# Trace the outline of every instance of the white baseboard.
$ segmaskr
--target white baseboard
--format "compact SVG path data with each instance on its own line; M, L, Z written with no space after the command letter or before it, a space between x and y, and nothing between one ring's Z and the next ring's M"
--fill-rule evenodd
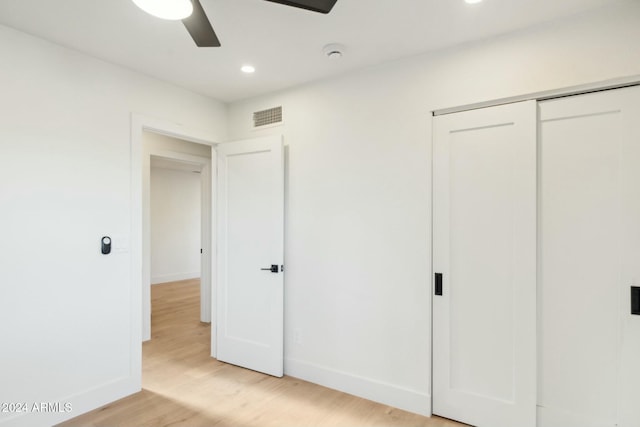
M32 412L33 405L37 405L42 402L26 402L29 408L29 412L14 415L7 418L0 418L0 426L5 427L49 427L71 419L110 403L123 398L140 391L141 387L140 380L129 377L112 381L96 388L90 389L72 396L53 400L41 403L50 403L58 405L58 408L53 408L40 412ZM70 404L70 408L65 408L64 404Z
M155 276L151 276L151 283L152 285L170 282L185 280L197 278L200 278L201 274L200 272L190 272L188 273L181 273L165 275Z
M347 373L293 359L285 359L285 374L294 377L330 388L380 403L425 416L431 416L431 398L430 394L367 378L357 376Z

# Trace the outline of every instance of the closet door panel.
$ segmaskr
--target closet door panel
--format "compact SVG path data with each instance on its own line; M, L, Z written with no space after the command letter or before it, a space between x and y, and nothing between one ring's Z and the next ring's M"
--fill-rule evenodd
M535 425L535 371L536 199L536 102L525 102L436 117L434 123L434 271L442 275L442 295L435 295L433 305L433 413L481 427L526 427Z
M538 389L539 425L543 427L628 426L637 425L639 395L629 384L631 378L638 380L638 326L639 316L630 316L630 286L639 276L640 250L640 140L637 136L639 88L632 88L540 102L540 242L539 326L539 384Z

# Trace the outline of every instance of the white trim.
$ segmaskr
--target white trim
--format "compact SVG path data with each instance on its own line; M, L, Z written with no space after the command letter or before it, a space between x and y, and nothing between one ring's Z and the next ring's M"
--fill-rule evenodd
M180 152L168 150L161 150L155 149L151 146L149 153L151 156L182 161L202 166L208 163L210 163L211 159L207 157L195 155L188 154Z
M205 177L208 170L211 191L208 193L211 199L207 202L211 208L211 222L209 225L209 245L212 259L210 275L211 279L210 295L209 295L211 326L211 358L217 358L217 351L218 347L217 342L217 310L215 302L217 301L217 273L218 269L217 236L217 225L218 221L217 208L217 199L218 195L217 184L217 151L212 146L211 155L211 164L209 168L202 173Z
M142 349L141 342L143 338L143 313L144 309L142 296L143 292L142 279L143 263L142 240L143 220L142 216L143 206L142 159L142 135L143 123L140 117L132 114L131 119L130 151L131 161L130 191L131 215L130 244L131 267L130 288L131 297L130 316L131 333L130 344L131 359L130 370L130 376L135 383L134 392L140 391L142 387Z
M285 363L285 374L294 377L340 391L390 406L425 416L431 417L431 396L427 393L400 386L379 381L374 379L363 377L294 359L286 358Z
M202 166L201 175L201 247L204 255L201 254L201 269L200 273L201 283L200 287L201 291L200 299L201 305L201 321L207 323L212 323L212 288L214 279L212 274L214 259L213 254L214 252L212 236L214 220L212 200L212 194L216 191L212 184L212 164L211 159L207 159L208 161ZM214 148L212 147L211 151L213 156Z
M634 75L625 77L586 84L538 92L522 95L498 99L452 107L433 110L432 115L436 116L471 110L525 101L532 100L540 101L562 97L598 91L620 88L629 86L640 85L640 75Z
M143 212L143 162L150 160L143 158L143 132L148 131L184 140L215 147L216 143L213 136L199 130L188 128L182 125L169 121L143 115L136 113L131 113L131 201L132 211L131 228L132 302L131 312L132 318L132 376L141 383L141 341L150 339L150 286L144 284L150 283L150 265L145 264L143 247L144 243L143 236L144 229ZM215 150L212 149L212 164L208 172L212 182L211 192L215 194ZM211 275L211 297L207 298L210 304L215 295L216 284L215 275ZM212 326L212 354L215 358L215 330ZM211 250L211 266L215 268L215 250ZM211 307L211 316L215 319L215 306ZM212 221L216 220L211 205ZM211 235L214 235L211 227Z
M200 130L187 128L183 125L173 122L137 113L132 113L132 124L139 125L133 129L145 130L171 137L205 145L215 146L219 142L213 141L213 136Z

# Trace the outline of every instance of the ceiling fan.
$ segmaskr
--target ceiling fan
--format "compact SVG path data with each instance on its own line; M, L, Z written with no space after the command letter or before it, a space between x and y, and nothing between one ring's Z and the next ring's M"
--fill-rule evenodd
M198 47L220 47L221 44L199 0L132 0L136 5L146 12L163 19L182 20L183 23ZM316 12L326 14L331 11L337 0L265 0L272 2Z

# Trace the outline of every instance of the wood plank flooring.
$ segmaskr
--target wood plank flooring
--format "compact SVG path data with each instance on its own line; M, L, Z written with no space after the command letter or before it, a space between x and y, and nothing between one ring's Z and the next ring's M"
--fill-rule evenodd
M427 418L346 394L291 377L276 378L216 361L210 357L210 325L199 322L199 280L189 280L152 286L152 340L143 344L143 388L141 392L59 425L65 427L129 427L172 427L176 426L203 427L282 427L305 426L358 427L363 426L460 427L464 425L437 417Z

